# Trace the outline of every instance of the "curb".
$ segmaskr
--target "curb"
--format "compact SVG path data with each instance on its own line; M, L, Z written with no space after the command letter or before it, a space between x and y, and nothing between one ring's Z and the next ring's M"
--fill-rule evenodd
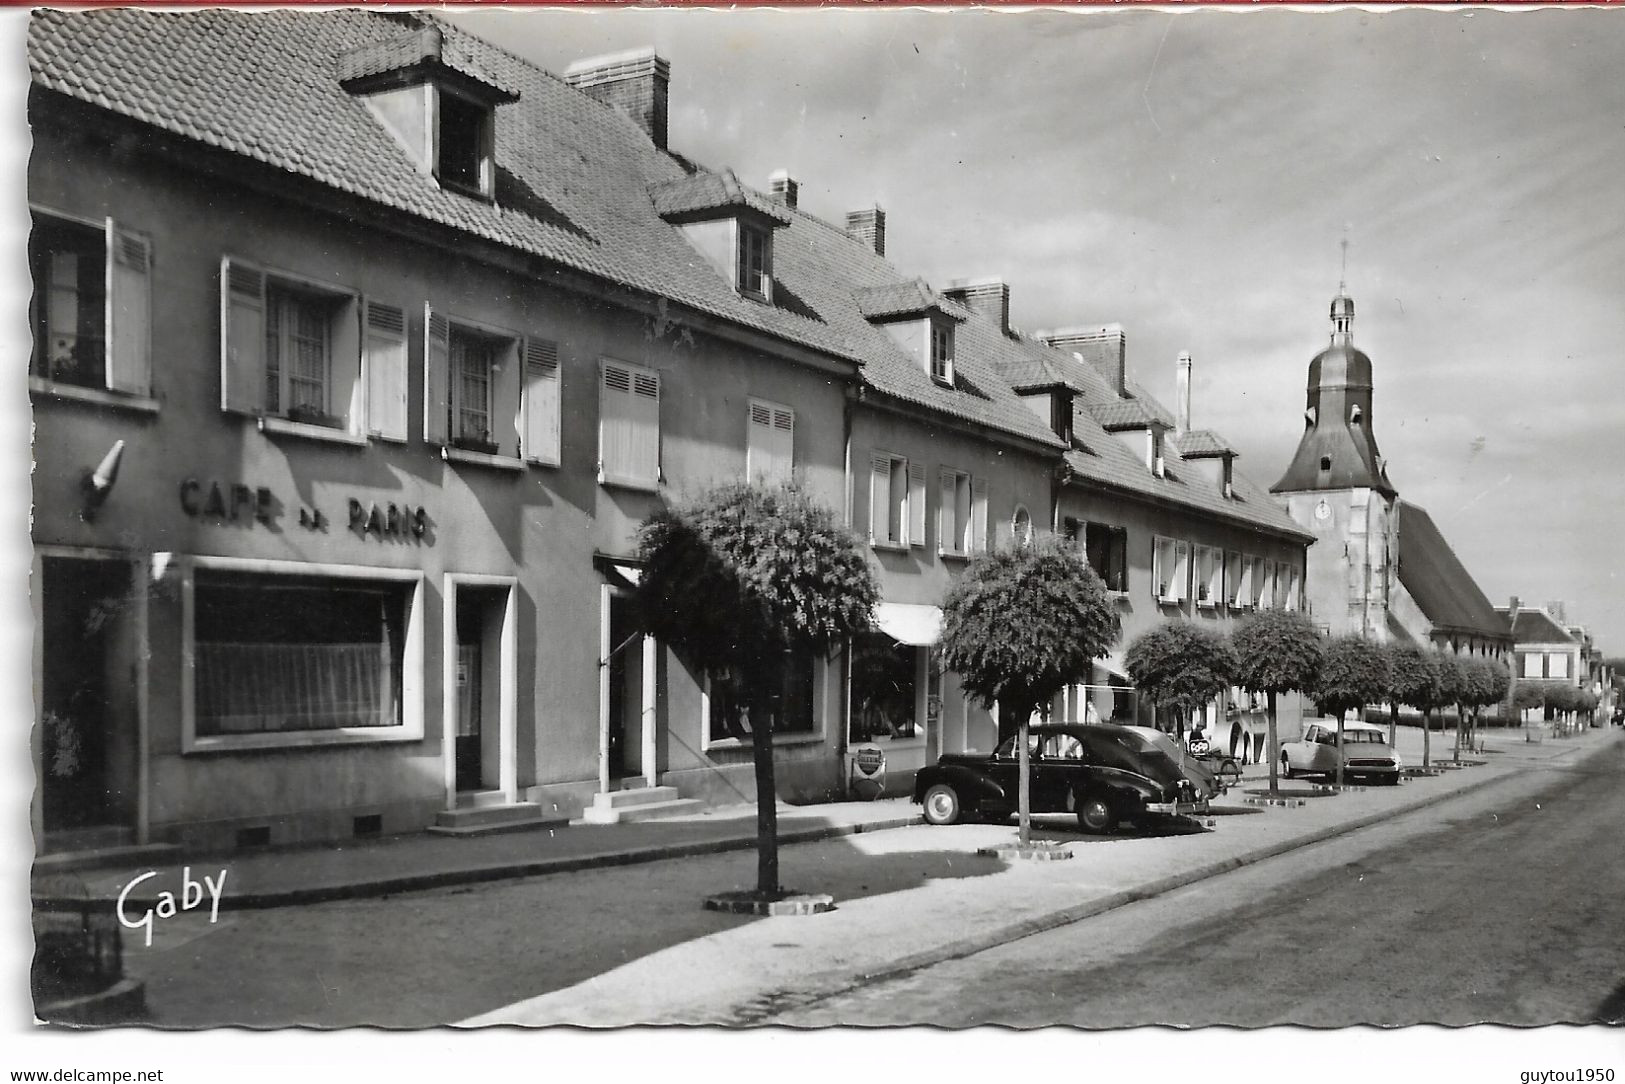
M256 910L384 896L407 892L579 871L594 868L623 866L755 848L756 837L753 831L746 835L676 844L653 845L598 853L407 875L341 884L245 893L220 899L221 912ZM817 841L922 824L924 816L915 814L856 824L823 826L780 832L778 840L780 846ZM156 908L158 896L142 899L132 896L125 900L126 909ZM117 903L112 899L97 899L93 910L111 910ZM34 904L51 904L55 898L35 896Z
M1433 795L1400 808L1384 810L1240 855L1133 888L1119 891L1080 905L1038 915L976 937L961 939L902 958L876 971L841 975L803 985L796 991L784 991L753 999L721 1023L757 1023L774 1014L760 1012L761 1003L772 1002L778 1011L801 1008L864 987L901 978L928 967L987 951L1022 939L1066 926L1300 849L1346 835L1392 818L1433 806L1516 777L1518 772L1478 780L1444 794Z

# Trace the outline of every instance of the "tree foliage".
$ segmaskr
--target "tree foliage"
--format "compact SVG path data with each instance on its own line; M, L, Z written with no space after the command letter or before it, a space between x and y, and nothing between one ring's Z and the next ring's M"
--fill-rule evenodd
M1542 707L1545 703L1546 690L1543 682L1526 680L1518 683L1513 692L1512 702L1514 708L1521 712L1530 709Z
M1440 650L1435 652L1439 675L1440 702L1442 707L1462 704L1469 691L1468 678L1464 668L1462 658L1450 652Z
M1215 630L1186 620L1174 619L1148 630L1130 644L1124 656L1124 666L1137 688L1153 702L1188 712L1207 703L1234 682L1238 659L1227 640Z
M736 682L750 720L758 806L758 893L778 894L777 835L772 733L781 695L786 656L793 652L826 655L854 635L869 629L879 589L862 543L829 510L796 485L725 484L688 502L654 512L639 529L638 549L644 568L633 602L640 630L671 647L691 666L710 677Z
M1324 641L1315 625L1300 611L1265 609L1252 614L1239 623L1231 635L1231 644L1237 658L1236 683L1249 691L1274 694L1298 691L1306 692L1313 688L1324 654Z
M1324 656L1311 692L1322 711L1340 718L1347 712L1384 698L1389 686L1388 655L1382 646L1358 636L1341 636L1330 641L1325 647Z
M1000 704L1001 724L1008 726L1007 712L1022 720L1069 685L1088 682L1092 660L1105 657L1121 635L1120 615L1099 577L1073 548L1045 534L1023 547L997 550L974 559L950 589L943 605L942 656L945 667L958 675L964 691L985 707Z
M1442 702L1438 665L1431 651L1410 643L1391 643L1386 649L1389 679L1385 695L1390 699L1410 706L1419 711L1431 711Z
M1579 690L1574 686L1564 681L1546 681L1544 685L1544 704L1551 713L1566 715L1579 709Z

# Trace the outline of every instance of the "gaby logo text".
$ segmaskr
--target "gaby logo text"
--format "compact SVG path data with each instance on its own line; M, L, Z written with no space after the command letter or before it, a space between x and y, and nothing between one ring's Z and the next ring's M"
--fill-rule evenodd
M228 870L222 869L217 879L204 875L201 882L191 879L190 866L183 867L181 895L178 902L174 893L167 891L160 892L154 905L143 910L133 918L127 906L128 898L138 885L158 875L157 871L148 871L134 878L122 888L117 901L117 916L121 925L128 929L144 929L146 947L151 947L155 920L172 918L182 911L192 911L202 906L207 892L210 904L210 924L217 922L220 902Z

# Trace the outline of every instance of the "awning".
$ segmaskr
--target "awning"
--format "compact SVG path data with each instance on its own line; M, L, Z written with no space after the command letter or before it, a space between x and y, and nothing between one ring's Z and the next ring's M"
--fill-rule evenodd
M940 637L942 624L942 613L939 607L926 605L881 602L876 608L876 621L883 632L900 643L918 646L934 645Z
M594 564L606 581L613 586L629 592L635 589L640 582L642 569L638 565L601 554L594 554Z

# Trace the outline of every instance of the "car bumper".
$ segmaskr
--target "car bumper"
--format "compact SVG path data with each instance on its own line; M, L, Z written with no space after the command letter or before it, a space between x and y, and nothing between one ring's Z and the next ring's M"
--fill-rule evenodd
M1209 801L1205 799L1184 800L1169 802L1146 803L1145 807L1146 813L1170 815L1188 815L1209 812Z

